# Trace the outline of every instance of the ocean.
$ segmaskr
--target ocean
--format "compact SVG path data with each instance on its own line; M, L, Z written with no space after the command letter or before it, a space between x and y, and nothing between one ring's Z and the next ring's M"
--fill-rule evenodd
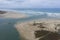
M16 11L29 15L29 17L27 18L15 19L10 19L12 18L8 19L4 19L0 18L0 40L21 40L18 32L16 29L15 27L14 29L14 24L18 23L16 22L21 22L33 20L44 18L53 18L60 19L60 8L53 8L55 9L51 8L47 8L46 10L46 8L42 9L44 8L38 9L39 8L31 9L18 9L20 8L15 9L11 8L13 9L0 9L3 10L9 11L7 10L12 11Z
M42 16L52 18L56 18L60 19L60 8L43 8L37 9L39 8L29 9L22 9L16 8L18 9L13 9L11 10L15 10L29 15L30 16L38 16L42 17L40 16L44 17Z

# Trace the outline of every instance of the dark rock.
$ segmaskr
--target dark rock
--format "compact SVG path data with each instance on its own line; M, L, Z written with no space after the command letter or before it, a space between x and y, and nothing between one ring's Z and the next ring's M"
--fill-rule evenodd
M5 14L7 12L5 11L0 11L0 14Z
M60 40L60 34L56 33L56 32L45 31L45 30L42 30L40 31L40 30L37 30L37 31L36 30L34 34L35 34L35 36L36 38L42 37L42 38L40 38L39 40ZM43 35L44 37L42 37ZM49 34L48 33L49 33ZM47 35L48 34L48 35ZM45 36L46 35L46 36Z
M57 24L57 26L60 26L60 24Z
M39 23L39 26L37 27L41 28L45 28L45 27L43 23Z
M52 31L50 34L45 37L44 37L38 40L60 40L60 34L56 33L52 33Z
M49 33L49 31L40 30L42 31L39 30L35 31L34 35L35 33L35 38L38 38L45 35Z

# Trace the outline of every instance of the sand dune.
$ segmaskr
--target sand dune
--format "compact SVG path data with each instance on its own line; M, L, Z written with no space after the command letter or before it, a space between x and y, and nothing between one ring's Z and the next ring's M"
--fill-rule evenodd
M34 21L24 22L24 23L17 23L15 26L16 27L20 35L22 38L25 38L21 40L27 39L26 40L40 40L40 38L44 38L46 40L46 37L48 37L49 38L49 36L48 35L51 35L51 37L53 36L53 38L48 40L55 40L56 37L56 40L60 38L60 36L59 36L60 34L59 34L60 32L59 32L59 29L60 29L59 25L60 25L60 20L53 20L53 19L48 19L48 20L36 20L34 25ZM36 38L35 33L37 31L39 30L38 34L37 34L38 36L37 37L39 37L39 38ZM45 33L45 35L41 37L39 36L41 34L42 35L44 32L47 32L47 33ZM41 31L41 33L39 34L39 32ZM44 30L44 31L41 31L41 30ZM41 24L41 23L43 23ZM42 26L42 25L44 25ZM47 35L47 34L49 34ZM47 36L45 37L45 36ZM43 33L42 32L43 32ZM41 33L42 33L42 34ZM39 35L38 34L39 34ZM54 34L54 35L53 34ZM54 39L53 38L54 38ZM42 39L41 40L42 40Z

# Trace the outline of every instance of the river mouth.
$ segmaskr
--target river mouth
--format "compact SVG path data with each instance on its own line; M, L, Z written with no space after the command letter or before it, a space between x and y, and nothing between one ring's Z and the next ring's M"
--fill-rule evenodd
M0 40L20 40L21 39L19 34L17 30L14 26L17 22L22 22L29 21L35 19L35 17L28 17L30 18L26 18L14 19L10 18L8 19L4 18L0 18Z
M33 20L40 19L46 18L44 16L42 17L39 15L35 16L24 18L16 19L8 18L10 19L0 18L0 40L21 40L20 34L19 34L17 30L14 26L17 22L21 22L19 23L24 22Z
M20 34L18 32L14 25L18 22L23 22L27 21L32 20L31 16L30 18L22 18L18 19L6 18L0 18L0 40L21 40Z
M27 18L23 18L17 19L7 18L9 19L4 18L0 18L0 40L21 40L20 34L18 32L14 25L18 22L23 22L33 20L37 18L35 17L29 17Z

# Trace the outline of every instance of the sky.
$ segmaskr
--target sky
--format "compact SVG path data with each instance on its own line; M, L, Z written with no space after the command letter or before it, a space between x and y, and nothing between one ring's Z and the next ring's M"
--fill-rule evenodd
M0 0L0 8L60 8L60 0Z

